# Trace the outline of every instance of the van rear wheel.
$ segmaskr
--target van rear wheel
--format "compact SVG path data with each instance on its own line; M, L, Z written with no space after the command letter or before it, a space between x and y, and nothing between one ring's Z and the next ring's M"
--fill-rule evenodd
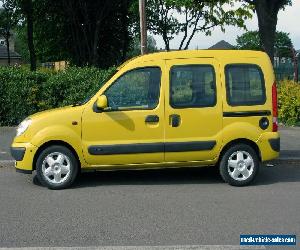
M255 151L252 147L246 144L236 144L231 147L224 153L220 162L219 167L220 174L225 182L231 185L236 186L244 186L250 184L254 180L257 175L259 168L260 164L257 153Z
M78 172L78 163L72 151L67 148L63 146L58 145L54 145L48 147L42 151L39 155L37 159L36 165L37 177L41 184L51 189L63 189L69 187L73 183L77 176Z

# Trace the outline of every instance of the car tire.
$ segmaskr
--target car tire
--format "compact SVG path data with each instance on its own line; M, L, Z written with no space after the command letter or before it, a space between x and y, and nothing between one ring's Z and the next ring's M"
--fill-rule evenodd
M66 147L58 145L53 145L44 149L39 155L36 162L36 171L37 177L41 184L51 189L64 189L72 185L78 175L79 167L78 161L72 151Z
M233 186L245 186L250 184L254 180L258 173L260 165L260 161L256 152L252 147L246 144L235 144L225 151L225 153L223 154L219 164L219 171L221 176L225 182Z

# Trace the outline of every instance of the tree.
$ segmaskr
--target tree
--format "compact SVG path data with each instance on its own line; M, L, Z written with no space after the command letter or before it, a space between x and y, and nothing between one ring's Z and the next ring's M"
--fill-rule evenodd
M33 37L34 31L33 33L34 12L34 7L33 0L5 0L6 4L11 7L10 8L13 14L10 18L11 21L16 23L16 24L20 22L22 23L26 23L27 31L27 41L30 58L31 68L32 72L36 70L36 58Z
M275 55L279 57L285 57L290 58L292 57L292 53L293 45L291 40L289 37L289 33L281 32L277 32L276 30L274 44ZM258 31L248 31L242 35L237 37L237 48L239 49L260 50L264 51L264 48L261 42Z
M6 45L7 50L8 64L9 65L11 64L10 53L10 39L12 35L12 30L16 25L17 23L15 18L14 17L14 12L13 7L10 2L5 0L1 0L0 3L2 3L2 7L0 10L0 35L4 37Z
M38 58L43 61L48 60L69 60L74 64L79 66L92 65L105 68L121 63L126 57L127 52L132 39L132 34L130 28L130 15L129 11L132 0L99 0L95 1L83 0L67 0L63 1L35 0L36 15L35 26L35 38Z
M294 47L292 42L289 36L289 33L282 32L278 32L276 31L275 35L274 52L275 56L280 57L284 57L289 58L293 57L293 53Z
M24 17L25 17L27 26L27 35L28 47L30 59L30 67L31 71L35 71L36 69L36 55L35 51L34 40L33 36L34 32L33 29L34 29L33 25L34 21L34 12L33 1L31 0L20 0L18 1L20 9L20 10Z
M113 1L109 0L101 1L75 0L67 0L56 3L58 12L60 10L59 18L63 18L61 30L67 34L63 36L67 42L66 49L69 53L71 61L77 65L93 65L103 67L108 67L112 65L117 64L124 60L131 40L131 35L128 28L129 24L129 8L131 1L129 0L117 0Z
M259 31L259 36L264 50L269 56L273 64L274 61L274 51L275 35L277 23L278 18L277 18L279 10L283 8L287 5L291 4L291 0L240 0L249 4L257 14Z
M207 35L210 35L213 28L217 26L221 28L224 32L226 25L236 25L245 28L244 24L244 20L251 17L249 10L245 5L243 5L235 9L231 5L229 9L224 6L229 3L229 0L212 0L208 1L196 0L150 0L147 2L148 12L147 14L148 18L148 29L154 34L161 35L164 41L166 50L170 50L170 42L174 37L176 35L182 34L182 39L178 48L179 50L188 48L191 41L197 32L203 32ZM179 16L181 18L175 18Z
M27 36L26 27L18 25L14 30L15 40L15 51L19 53L21 56L23 64L24 63L30 64L30 58L28 48Z
M28 54L24 50L24 39L25 37L28 48L31 65L31 69L35 70L37 60L43 62L48 61L67 60L74 64L79 66L92 65L106 68L120 63L127 57L127 53L133 37L130 7L135 0L97 0L93 1L85 0L66 0L62 1L40 0L5 0L12 3L14 7L14 11L17 15L18 25L16 29L18 36L18 40L17 45L24 55Z
M239 49L252 50L263 50L260 40L258 31L249 31L239 36L238 36L236 40L237 44L237 46L235 46Z
M131 49L129 50L127 54L127 58L130 58L138 56L141 54L140 44L140 40L139 36L136 36L132 41L131 45L130 46ZM148 35L147 38L147 52L150 53L155 52L158 50L157 48L155 39L151 36Z

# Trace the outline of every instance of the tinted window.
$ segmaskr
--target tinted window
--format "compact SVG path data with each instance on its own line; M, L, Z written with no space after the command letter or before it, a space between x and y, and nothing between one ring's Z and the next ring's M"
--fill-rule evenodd
M173 66L171 70L171 76L170 105L175 108L194 107L210 107L216 105L216 89L214 68L209 65L190 65L186 66Z
M126 73L116 80L109 88L105 93L107 97L108 101L108 106L112 109L120 110L121 109L152 109L156 107L159 101L160 83L161 72L159 68L152 67L150 68L142 68L133 70Z
M260 68L256 65L245 65L234 64L232 65L227 65L225 70L226 74L226 80L227 100L228 104L232 106L240 106L257 105L264 104L266 100L265 91L265 87L263 74Z

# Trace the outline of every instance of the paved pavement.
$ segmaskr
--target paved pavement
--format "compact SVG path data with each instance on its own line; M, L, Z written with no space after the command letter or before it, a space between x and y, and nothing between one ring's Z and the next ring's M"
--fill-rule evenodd
M155 246L214 245L239 245L239 234L295 234L300 237L300 163L288 163L279 165L273 168L262 168L256 182L251 186L238 188L230 186L222 182L220 178L212 168L152 170L142 171L127 171L88 173L83 174L71 189L56 191L52 191L40 186L31 175L17 174L10 164L0 167L0 247L40 247L51 246L55 247L82 246Z
M283 159L296 159L300 160L300 127L280 127L279 132L280 130L281 140L281 153L280 157Z
M284 160L288 160L295 159L300 160L300 127L280 127L281 141L281 152L280 159ZM13 159L10 154L10 146L14 136L15 136L15 128L9 127L0 127L0 161L2 161L13 160Z

